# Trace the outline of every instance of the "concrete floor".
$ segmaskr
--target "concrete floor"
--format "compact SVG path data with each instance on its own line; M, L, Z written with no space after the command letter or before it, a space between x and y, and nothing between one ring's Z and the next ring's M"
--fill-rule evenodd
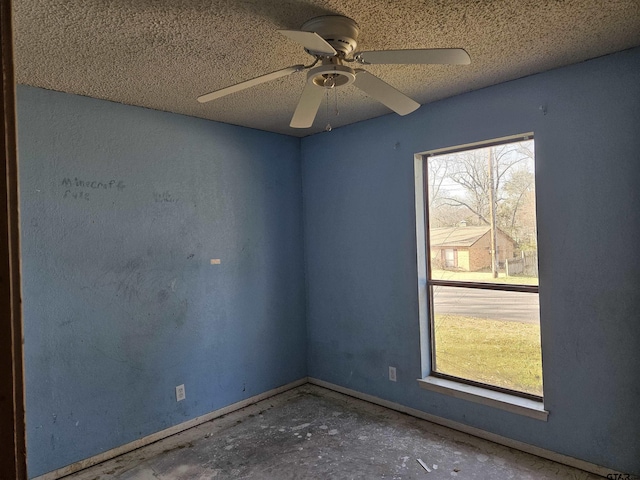
M389 479L496 479L541 480L548 479L597 480L601 477L511 449L403 414L312 385L304 385L130 453L64 478L66 480L202 480L231 478L236 479ZM426 470L417 462L421 459L430 471Z

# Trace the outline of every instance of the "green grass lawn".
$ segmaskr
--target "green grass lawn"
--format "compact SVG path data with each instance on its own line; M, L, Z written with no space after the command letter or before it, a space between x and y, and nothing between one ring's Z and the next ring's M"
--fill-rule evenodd
M533 285L538 285L538 277L514 276L507 277L504 273L500 272L498 278L493 278L493 277L491 272L478 272L456 271L432 269L432 279L445 280L480 282L510 284Z
M436 315L435 322L436 368L438 372L536 395L542 396L542 369L539 325L452 315Z

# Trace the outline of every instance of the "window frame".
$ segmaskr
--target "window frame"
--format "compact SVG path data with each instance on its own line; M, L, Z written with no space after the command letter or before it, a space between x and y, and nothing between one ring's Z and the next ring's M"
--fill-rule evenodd
M437 372L434 305L434 287L456 287L486 290L494 290L531 293L539 294L539 280L538 285L510 284L432 279L432 263L430 243L429 205L429 173L428 162L430 157L436 156L448 153L457 153L475 149L492 147L529 140L534 140L534 133L530 132L501 138L427 151L416 155L422 163L422 188L424 244L425 252L424 259L426 263L426 288L428 309L428 336L430 355L430 369L428 376L497 392L519 397L537 402L543 402L544 397L529 393L484 383L443 373Z

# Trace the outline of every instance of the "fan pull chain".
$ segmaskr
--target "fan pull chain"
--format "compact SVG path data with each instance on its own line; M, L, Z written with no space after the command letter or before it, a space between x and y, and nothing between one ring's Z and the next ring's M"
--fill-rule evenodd
M332 88L328 87L324 89L326 90L325 105L326 105L325 112L327 120L327 124L325 128L325 131L330 132L332 129L332 127L329 120L329 92Z

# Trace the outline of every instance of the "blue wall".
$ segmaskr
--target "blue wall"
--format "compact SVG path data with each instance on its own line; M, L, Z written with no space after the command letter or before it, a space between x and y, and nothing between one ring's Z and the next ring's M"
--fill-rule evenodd
M176 115L21 86L18 95L28 449L29 474L34 477L306 376L306 337L301 194L300 143L298 139ZM185 383L187 399L177 404L174 387ZM222 260L220 265L210 265L213 258Z
M423 106L408 117L387 116L306 138L302 141L309 370L311 376L554 451L627 472L640 473L640 380L640 253L640 48L511 82ZM413 156L417 152L489 139L533 131L536 142L541 321L544 373L545 405L551 413L547 423L421 389L415 380L421 376L416 255ZM397 366L398 383L388 382L388 365Z

